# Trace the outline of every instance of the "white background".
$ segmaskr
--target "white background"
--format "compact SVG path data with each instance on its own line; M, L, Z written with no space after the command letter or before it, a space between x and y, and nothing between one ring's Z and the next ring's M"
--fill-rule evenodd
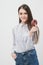
M36 45L35 46L37 53L40 65L43 65L43 39L42 41L43 37L43 0L0 0L0 65L15 65L15 62L11 56L12 42L12 29L18 22L18 14L17 10L20 5L25 3L29 5L30 7L34 18L38 20L38 25L40 29L40 36L38 44Z

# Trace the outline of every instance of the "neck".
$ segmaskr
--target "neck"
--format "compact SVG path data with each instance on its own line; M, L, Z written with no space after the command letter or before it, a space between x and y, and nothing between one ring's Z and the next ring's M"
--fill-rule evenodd
M25 25L26 24L28 24L26 22L24 23L25 22L20 22Z

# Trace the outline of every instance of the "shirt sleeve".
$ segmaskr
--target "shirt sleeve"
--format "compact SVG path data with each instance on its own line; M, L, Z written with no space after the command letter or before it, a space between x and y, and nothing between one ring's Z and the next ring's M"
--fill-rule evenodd
M15 45L16 47L15 40L15 31L13 27L12 32L13 41L12 48L12 53L16 52L15 51Z

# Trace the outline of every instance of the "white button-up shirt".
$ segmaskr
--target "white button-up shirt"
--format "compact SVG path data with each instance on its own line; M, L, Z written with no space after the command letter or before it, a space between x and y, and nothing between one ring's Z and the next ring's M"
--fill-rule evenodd
M13 30L13 47L12 51L15 52L15 51L19 53L24 52L29 50L34 49L34 45L32 39L29 35L29 30L27 24L19 23Z

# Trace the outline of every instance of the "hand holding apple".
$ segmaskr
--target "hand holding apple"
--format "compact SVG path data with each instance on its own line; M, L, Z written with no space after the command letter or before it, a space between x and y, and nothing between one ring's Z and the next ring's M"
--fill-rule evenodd
M33 26L37 25L37 20L33 19L31 22L32 27Z

